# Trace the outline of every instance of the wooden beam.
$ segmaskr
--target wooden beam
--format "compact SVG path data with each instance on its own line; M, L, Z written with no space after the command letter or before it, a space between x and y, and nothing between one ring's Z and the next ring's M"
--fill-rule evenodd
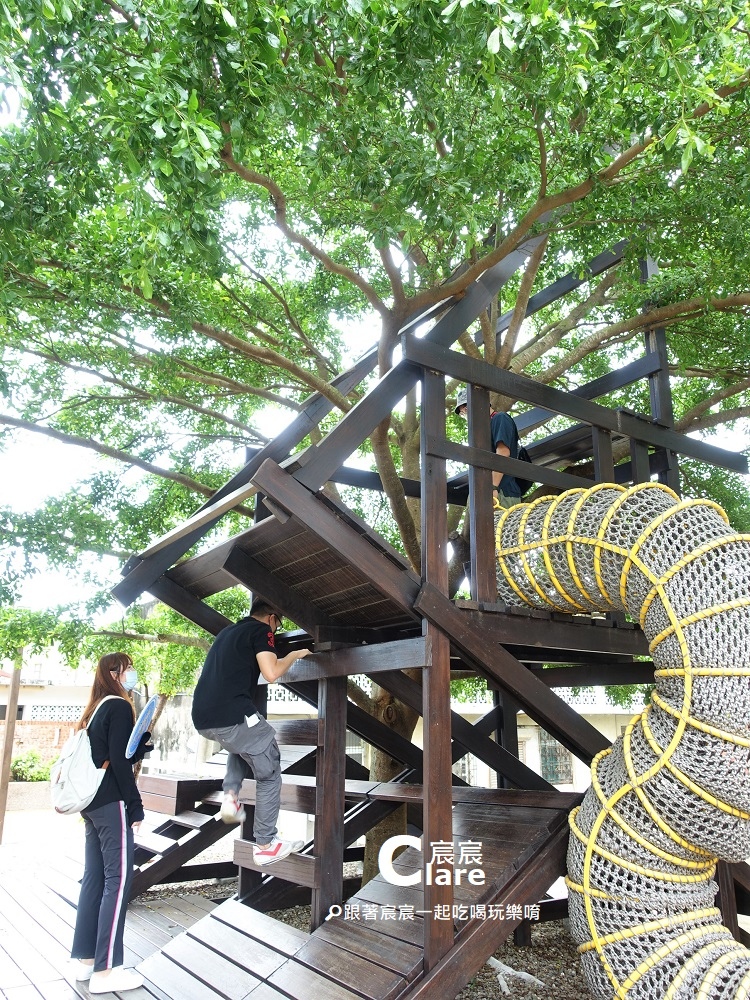
M269 457L282 462L291 452L335 406L321 393L315 393L306 400L301 411L293 421L251 459L242 470L233 477L199 509L199 513L251 481L255 470ZM149 557L133 557L123 569L124 579L112 590L112 594L126 607L130 604L211 529L220 518L216 517L170 543ZM374 369L377 361L377 349L373 348L361 358L347 371L336 377L330 384L345 396Z
M423 803L423 857L425 865L432 860L431 844L452 843L452 807L450 795L452 776L450 692L450 644L447 636L438 623L431 621L424 628L426 660L421 691L423 726L423 748L425 783L425 795ZM428 454L425 444L429 437L445 438L445 383L443 377L426 370L422 379L422 414L420 423L422 462L422 499L421 514L422 576L440 593L447 596L448 585L446 461ZM424 924L424 969L433 968L453 946L453 922L435 919L432 915L438 906L451 906L453 902L453 886L431 884L424 878L424 908L428 912ZM482 419L487 423L488 408L485 394L485 410L480 418L477 406L482 398L475 398L473 405L473 420Z
M544 669L530 668L532 673L550 687L607 686L633 684L651 684L654 679L654 665L652 661L637 661L629 664L611 663L613 664L576 666Z
M534 464L530 469L529 464L520 460L498 455L489 451L432 437L426 441L427 454L468 465L470 469L480 468L498 471L527 478L532 474L537 482L562 490L576 488L593 484L579 476L563 473Z
M468 607L469 602L456 602L460 614L465 615L474 627L484 632L488 643L500 643L506 646L520 646L523 654L516 657L522 660L533 655L533 650L556 649L565 652L579 651L593 653L608 653L624 655L649 655L648 642L640 629L617 628L602 619L598 625L576 621L573 617L560 614L553 619L549 613L527 609L512 609L513 613L508 613L504 606L498 605L480 610Z
M347 699L345 678L339 677L319 681L318 714L318 740L314 851L318 867L318 878L312 892L311 931L323 923L332 905L343 903L343 836L345 805L345 772Z
M431 1000L456 996L474 973L497 948L500 935L495 921L488 919L475 919L463 928L456 939L456 947L433 969L419 983L409 995L409 1000ZM495 905L505 905L540 896L553 881L564 872L568 838L568 828L562 827L549 837L542 852L524 865L520 870L492 900ZM506 937L520 921L505 919L502 932Z
M257 472L254 480L260 488L326 543L330 545L349 563L360 570L378 590L408 613L413 615L413 602L419 590L419 578L413 573L400 569L350 526L332 514L310 492L294 478L283 472L276 463L269 460Z
M451 736L459 753L458 758L470 752L494 769L509 777L518 788L552 791L553 787L506 749L484 735L481 729L471 723L455 712L450 712ZM400 671L377 675L377 682L422 716L422 692L420 686Z
M495 599L497 592L493 508L494 496L491 470L471 462L468 475L469 485L471 557L471 595L474 600L487 601ZM491 448L491 435L489 415L489 393L480 387L470 385L468 395L468 429L470 445L477 450L494 455ZM434 436L430 435L424 443L428 453ZM445 440L445 433L440 436Z
M591 400L615 391L651 375L660 369L659 359L648 353L623 367L610 372L580 387L570 390L570 394ZM531 430L557 415L554 411L539 406L513 417L520 432Z
M664 447L707 463L742 473L748 473L748 464L745 456L696 440L672 430L653 424L646 418L636 417L622 410L614 411L593 402L495 367L484 362L434 345L426 340L407 336L402 339L402 351L405 361L438 371L468 383L482 385L493 391L538 405L575 419L644 441L656 447Z
M286 586L279 575L271 572L246 552L236 546L229 552L223 567L240 583L249 589L254 596L260 596L279 609L296 624L310 633L319 625L331 624L330 618L320 609L298 592Z
M284 680L292 683L326 678L350 676L362 673L376 675L386 670L422 668L426 663L425 639L420 636L414 638L389 642L368 646L355 646L327 651L317 652L313 656L297 661L284 676Z
M590 763L596 754L610 745L608 740L502 647L492 645L486 633L473 625L468 618L429 584L425 583L415 604L416 608L431 622L439 622L456 646L473 661L479 673L496 681L522 705L526 713L567 748L586 763Z
M175 610L189 620L197 624L211 634L216 635L224 628L234 623L223 615L191 594L166 575L149 584L149 592L160 601Z
M580 269L570 272L547 287L529 298L526 310L525 317L532 315L543 308L565 296L591 279L618 264L622 259L629 240L623 239L610 249L599 254ZM496 327L496 338L500 336L509 326L514 310L510 310L499 317ZM499 338L496 346L499 351L501 344Z

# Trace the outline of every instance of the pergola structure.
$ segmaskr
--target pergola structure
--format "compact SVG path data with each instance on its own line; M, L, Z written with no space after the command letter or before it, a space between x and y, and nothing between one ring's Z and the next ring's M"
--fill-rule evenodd
M565 867L568 812L580 797L559 792L519 760L515 718L519 708L587 764L609 742L553 691L556 685L646 683L653 675L641 629L621 615L571 617L554 611L511 609L498 603L490 496L492 470L527 476L529 466L491 452L487 414L489 393L502 393L530 406L516 421L522 433L538 426L552 413L571 418L571 427L529 445L537 481L554 493L599 482L640 483L655 477L679 492L679 456L746 473L746 458L674 431L665 332L657 328L646 332L643 357L572 392L560 391L455 352L452 347L533 251L533 239L483 275L461 297L413 318L401 329L402 358L319 443L297 450L333 407L321 394L310 397L294 420L190 519L130 560L113 592L125 606L147 591L214 635L230 623L204 599L239 584L283 609L303 632L288 637L288 643L313 644L315 655L295 664L281 682L319 710L316 722L277 723L279 744L313 747L286 771L282 806L315 814L314 840L301 852L261 872L254 869L248 841L238 839L234 859L240 867L240 898L209 916L212 948L256 977L257 998L304 996L389 998L454 997L504 939L523 923L523 906L536 905ZM379 475L347 467L346 460L417 384L421 383L421 479L402 482L405 494L421 499L423 557L420 574L353 512L320 491L327 481L382 490ZM484 885L395 886L380 876L361 888L345 882L342 868L351 846L385 816L403 803L427 850L408 849L395 863L400 871L426 870L430 844L470 842L483 844ZM364 673L423 715L425 744L421 750L346 700L346 678ZM448 591L447 504L468 504L471 521L471 600L453 601ZM449 709L452 668L482 675L496 692L495 706L474 726ZM401 774L392 782L373 782L346 753L347 729L402 763ZM192 558L179 560L227 511L255 496L255 520L251 527ZM291 940L282 925L270 932L264 910L285 905L305 886L313 903L311 934ZM174 966L207 980L184 950L166 951L145 962L144 974L166 996L178 996ZM469 383L469 444L455 444L446 437L446 378ZM622 260L622 243L592 261L584 275L569 275L528 300L529 315ZM452 774L453 763L469 752L486 762L498 774L498 789L469 788ZM649 380L650 413L642 414L602 405L595 400L642 379ZM374 349L331 383L345 395L371 374L377 361ZM737 929L734 881L726 865L721 875L724 922ZM372 919L326 918L347 899ZM589 479L559 469L588 458ZM615 464L613 447L625 439L630 458ZM466 473L447 478L448 461L466 466ZM251 807L255 782L246 781L241 796ZM421 687L402 671L422 669ZM542 915L560 916L560 906L542 906ZM239 942L261 958L244 961ZM498 320L498 336L508 325L510 313ZM732 874L750 885L743 867ZM488 918L489 906L507 918Z

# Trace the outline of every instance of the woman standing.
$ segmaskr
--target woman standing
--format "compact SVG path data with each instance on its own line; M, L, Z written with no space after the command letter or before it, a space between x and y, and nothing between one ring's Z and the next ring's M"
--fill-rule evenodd
M133 773L133 765L143 752L130 759L126 758L125 751L136 718L130 691L137 685L137 675L128 654L117 652L105 655L99 660L89 700L77 728L85 728L94 710L104 698L109 698L99 708L88 730L93 760L97 767L106 766L106 772L95 798L82 813L85 826L85 865L76 918L72 957L78 960L75 975L76 981L89 981L89 991L94 994L124 991L142 986L143 978L132 970L123 968L123 946L124 924L132 876L134 835L145 815Z

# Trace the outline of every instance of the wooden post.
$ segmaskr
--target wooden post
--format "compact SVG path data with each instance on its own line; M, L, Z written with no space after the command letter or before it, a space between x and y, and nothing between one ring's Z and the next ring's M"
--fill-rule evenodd
M343 903L343 874L346 748L346 719L347 709L346 676L319 680L319 705L314 853L318 861L319 878L312 892L311 931L323 923L331 905Z
M497 599L495 545L492 514L493 501L492 474L489 469L469 466L469 500L471 555L471 596L473 600L494 603ZM491 440L489 414L489 395L486 389L470 385L468 395L468 415L469 445L487 451L491 451Z
M651 476L649 463L648 446L643 442L631 437L630 441L631 461L631 477L634 484L649 482Z
M652 418L655 423L670 429L674 429L674 418L666 340L666 332L664 328L648 329L644 335L645 353L658 356L660 365L658 371L649 376L650 405ZM677 457L674 452L667 451L667 469L659 474L659 481L669 486L680 494L680 477ZM658 266L650 257L639 262L641 283L645 284L653 276L658 273Z
M450 643L447 635L434 624L425 622L422 626L426 641L426 664L423 674L424 790L423 813L423 855L425 867L431 860L434 843L453 843L451 790L452 780L450 697ZM427 437L445 438L445 389L443 377L426 370L423 377L421 433L422 437L422 576L425 581L431 583L446 597L448 589L446 460L428 455L426 445ZM424 959L426 972L436 966L453 945L452 885L428 885L425 878L424 893L425 926Z
M497 741L503 748L516 757L519 757L517 714L520 707L519 703L507 692L496 690L493 693L493 699L496 706L500 707L502 714L502 720L496 732ZM498 774L497 788L511 788L515 786L509 781L507 777Z
M11 676L5 720L2 756L0 766L0 844L2 843L2 839L6 809L15 730L15 725L20 687L23 652L21 647L14 662L14 668Z
M614 467L611 432L607 429L594 426L592 430L593 436L595 477L597 483L614 483Z

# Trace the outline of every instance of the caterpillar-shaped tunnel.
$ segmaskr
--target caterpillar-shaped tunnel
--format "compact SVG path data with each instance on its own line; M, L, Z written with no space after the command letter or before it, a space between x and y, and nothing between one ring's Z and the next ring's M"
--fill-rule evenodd
M684 1000L750 997L750 951L735 941L714 904L717 888L713 879L717 860L740 861L750 856L750 538L733 532L721 507L707 500L681 501L668 487L648 483L628 489L606 483L504 510L497 525L498 587L501 600L572 613L623 609L639 622L648 639L655 666L655 689L647 709L631 720L624 735L592 762L592 784L579 808L571 814L568 877L571 929L578 943L589 988L594 996Z

